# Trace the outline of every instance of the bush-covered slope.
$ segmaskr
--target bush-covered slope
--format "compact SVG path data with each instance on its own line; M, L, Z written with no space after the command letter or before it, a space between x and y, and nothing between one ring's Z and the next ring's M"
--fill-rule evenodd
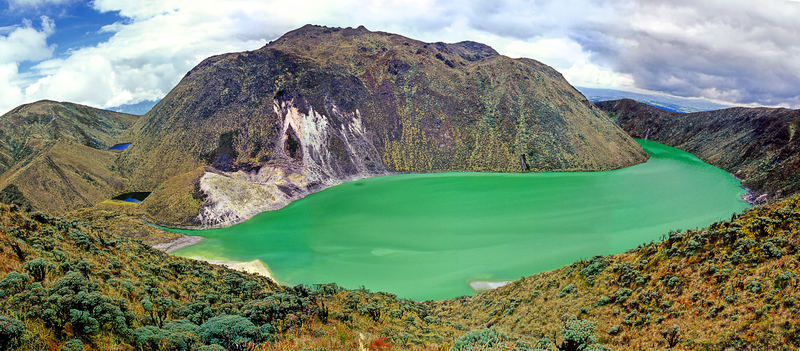
M800 116L800 111L796 110L768 108L734 108L685 114L674 113L631 100L616 100L597 103L597 106L611 114L616 123L634 137L645 138L679 148L692 153L709 163L726 170L743 180L743 184L757 193L756 197L761 194L768 194L768 198L784 198L800 191L800 137L795 138Z
M136 139L117 164L138 188L154 189L154 196L144 202L152 218L162 223L211 226L235 223L261 211L278 208L306 194L346 180L390 172L460 170L501 171L602 170L622 167L647 160L644 150L564 80L556 70L533 60L504 58L486 45L470 42L452 44L425 43L397 35L365 30L304 26L257 50L216 56L207 59L190 71L178 85L132 128ZM203 199L201 207L166 208L156 200L186 198L196 193ZM201 167L207 167L199 179L186 176Z
M266 278L187 259L168 256L141 243L109 234L101 219L96 226L73 220L65 220L4 206L0 207L0 318L8 327L0 331L0 342L18 344L20 350L57 349L76 339L92 349L127 348L181 350L215 342L235 350L251 342L263 350L328 349L385 349L387 343L395 349L451 348L458 350L490 349L513 350L604 350L672 349L729 350L788 350L800 347L799 259L800 196L764 207L759 207L703 229L668 233L661 242L648 244L621 254L589 259L553 271L535 274L497 289L474 296L424 303L399 300L390 294L340 290L332 285L309 287L280 287Z
M800 196L764 207L755 208L724 222L716 223L704 229L668 233L662 242L648 244L618 255L591 258L553 271L533 275L494 290L474 296L444 301L435 309L439 318L475 328L483 328L489 325L513 335L536 338L545 337L560 343L564 336L554 336L568 323L579 321L595 325L597 341L616 350L662 349L709 350L792 350L800 347L800 289L800 261L797 254L800 241Z
M354 349L391 344L397 348L414 349L443 344L455 338L456 328L432 316L428 304L395 299L393 295L359 290L345 291L332 284L312 287L281 287L264 277L242 273L203 262L169 256L146 245L123 237L116 237L87 223L21 211L15 206L0 205L0 345L2 349L31 350L128 350L220 350L206 345L220 345L231 350L243 350L250 346L260 350L296 350L301 348Z

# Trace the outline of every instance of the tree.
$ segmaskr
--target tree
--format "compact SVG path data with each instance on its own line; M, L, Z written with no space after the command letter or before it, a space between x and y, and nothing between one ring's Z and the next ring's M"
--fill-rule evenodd
M263 340L261 330L245 317L237 315L222 315L210 319L200 326L198 331L199 335L206 344L217 344L222 346L229 350L236 351L241 351L246 350L249 343L254 342L259 342Z
M55 267L55 266L46 260L42 258L37 258L27 262L23 265L23 269L24 269L33 277L35 281L41 282L46 278L46 274Z
M7 350L18 346L21 344L21 340L25 332L25 325L20 321L14 318L4 316L0 316L0 349Z
M679 327L677 326L673 326L673 328L668 328L662 331L662 336L665 340L667 343L669 348L673 348L674 347L678 344L679 340Z

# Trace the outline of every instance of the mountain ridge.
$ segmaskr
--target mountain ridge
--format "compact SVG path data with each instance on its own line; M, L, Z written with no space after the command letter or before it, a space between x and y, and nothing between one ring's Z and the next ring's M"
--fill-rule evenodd
M529 59L513 59L496 54L490 47L470 41L452 44L422 42L390 33L372 32L364 28L332 28L308 25L291 32L255 51L211 56L189 71L181 82L131 129L136 141L116 164L136 188L153 188L153 197L142 202L153 220L168 225L222 226L236 223L265 210L276 209L304 195L348 180L394 172L455 171L563 171L615 169L647 160L643 150L550 67ZM165 199L170 203L196 203L185 190L189 180L197 185L192 193L201 197L202 206L168 211L153 199ZM168 189L162 186L171 178L184 180L182 185ZM205 168L199 180L185 176ZM227 189L240 189L244 195L233 196ZM157 215L172 211L176 213L168 218Z
M42 100L15 108L0 117L0 201L30 206L51 213L64 213L80 207L92 206L115 195L125 189L126 180L112 168L118 154L107 150L113 145L125 141L124 133L138 117L133 115L113 112L72 103Z

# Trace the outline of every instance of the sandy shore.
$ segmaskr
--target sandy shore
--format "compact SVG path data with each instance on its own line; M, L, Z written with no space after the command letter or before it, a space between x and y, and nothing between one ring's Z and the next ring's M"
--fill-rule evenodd
M204 238L199 236L194 236L182 235L176 239L169 242L152 245L153 248L169 253L187 247L197 244L204 240Z
M469 284L472 289L476 292L481 292L498 288L506 285L512 282L510 281L473 281L469 283Z
M191 257L191 258L208 262L212 264L221 265L229 268L235 270L243 272L256 274L261 275L274 280L267 266L261 261L257 259L248 262L230 261L226 261L206 260L202 258L196 257Z

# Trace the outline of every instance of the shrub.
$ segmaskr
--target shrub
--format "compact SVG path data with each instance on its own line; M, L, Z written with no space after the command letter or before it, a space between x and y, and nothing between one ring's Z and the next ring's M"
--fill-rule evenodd
M64 344L60 350L63 351L82 351L83 349L83 344L81 340L79 339L72 339Z
M587 280L589 284L593 284L594 278L604 270L609 264L606 259L602 256L594 256L587 266L583 268L580 272Z
M631 289L625 288L619 288L615 293L615 302L619 303L623 302L629 298L633 291Z
M559 294L559 297L562 298L571 293L575 291L575 285L573 284L569 284L562 288L562 289Z
M675 287L679 286L681 282L680 278L676 276L671 276L667 281L667 286L670 287Z
M145 351L154 351L159 350L159 345L164 336L163 332L160 328L153 326L145 326L136 329L133 333L134 337L134 341L137 349Z
M779 258L781 257L783 253L781 249L775 245L772 241L766 241L768 242L764 242L761 246L761 250L767 258Z
M760 292L761 290L761 284L754 278L748 283L747 288L749 291L755 294Z
M561 333L564 340L558 350L567 351L602 350L606 349L606 347L596 343L596 336L594 335L596 323L592 321L579 319L567 319L561 329Z
M679 338L679 330L678 326L674 326L673 328L668 328L664 330L661 332L662 336L665 340L666 341L669 348L673 348L678 344Z
M0 282L0 287L3 291L4 295L12 295L24 289L25 285L31 280L30 276L24 273L16 272L15 271L7 274Z
M504 345L510 341L510 339L505 333L498 331L494 327L481 330L477 330L471 331L459 337L450 349L452 351L462 351L485 350L499 349Z
M381 308L373 304L365 304L358 307L358 312L363 315L370 317L374 321L379 321L381 317Z
M234 351L245 350L250 342L261 342L262 338L261 330L245 317L237 315L222 315L210 319L200 326L198 333L204 342L208 344L217 344Z
M164 349L169 350L193 350L202 343L197 333L199 327L189 322L183 321L166 322L163 329L153 326L147 326L136 329L133 333L136 347L141 350L151 350L155 351Z
M95 333L99 331L99 324L97 320L91 316L88 312L82 310L72 309L69 312L70 319L69 320L72 325L73 332L77 335L83 335L87 336Z
M14 318L4 316L0 316L0 349L6 350L9 349L14 348L20 345L22 337L25 332L25 325L20 321Z
M776 276L774 280L774 284L777 288L781 289L785 288L788 284L788 282L796 275L791 271L786 271L782 272L781 274Z
M24 269L32 276L35 281L41 282L46 278L46 274L50 271L55 268L55 266L42 258L37 258L27 262L23 265L23 269Z
M625 261L625 263L615 265L612 267L612 271L618 274L618 280L619 284L624 286L639 285L646 283L647 278L644 276L635 268L629 263Z

